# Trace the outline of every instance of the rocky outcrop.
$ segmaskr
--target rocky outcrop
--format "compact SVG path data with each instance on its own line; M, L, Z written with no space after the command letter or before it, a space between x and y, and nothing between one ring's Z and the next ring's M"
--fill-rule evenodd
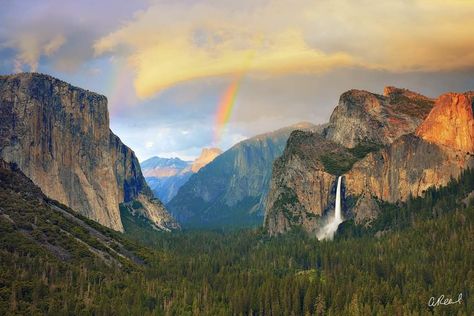
M393 202L405 200L410 196L421 196L429 187L446 185L452 177L457 178L462 170L473 165L473 156L465 152L444 148L428 142L412 134L401 137L389 146L378 151L370 154L365 158L354 164L353 168L345 175L348 194L358 195L367 192L384 201Z
M151 198L147 195L140 194L136 198L131 201L122 203L121 205L134 216L144 217L147 221L155 230L169 231L181 228L172 216L168 213L163 205L159 199L155 198Z
M203 148L199 157L193 161L190 167L192 172L194 173L198 172L201 168L205 166L209 163L211 162L218 156L222 153L222 150L218 148Z
M77 88L50 76L32 73L0 77L0 157L9 162L15 162L23 172L51 198L59 201L86 216L116 230L122 231L123 227L120 219L119 204L137 199L143 200L152 198L152 193L142 175L139 164L132 150L127 147L110 131L106 97ZM155 204L147 209L147 213L160 226L158 218L167 213L160 204Z
M342 94L338 104L331 115L329 124L324 133L327 139L351 148L362 142L374 143L384 145L389 144L402 135L414 132L418 126L428 114L433 105L433 100L405 89L400 89L392 87L386 87L383 95L380 95L360 90L351 90Z
M473 115L474 101L474 92L470 92L461 94L457 93L448 93L441 96L437 99L435 106L421 126L417 129L416 134L427 141L461 151L474 153L474 119Z
M343 189L346 200L352 200L350 209L344 207L347 217L354 217L356 224L369 225L379 211L376 199L391 202L404 201L410 196L421 196L429 187L446 185L451 178L457 178L463 169L474 166L472 127L472 93L458 94L451 93L441 96L435 101L408 90L388 87L381 96L364 91L352 90L344 93L332 115L329 125L323 132L323 136L296 134L289 139L285 153L275 162L267 204L265 225L271 234L278 234L286 231L297 225L313 235L333 207L335 177L330 175L344 175ZM334 143L340 144L338 148Z
M442 95L436 100L436 104L425 120L416 131L417 136L411 134L401 137L387 147L375 153L370 154L366 158L355 164L351 171L346 175L348 189L351 193L358 194L367 191L373 195L385 201L394 202L407 199L408 195L419 196L431 186L439 186L446 185L451 177L457 178L462 170L473 165L474 132L473 105L473 92L461 94L455 93L449 93Z
M269 185L273 161L282 154L291 131L295 129L313 129L315 125L307 124L298 124L298 125L286 128L270 133L259 135L243 141L237 144L220 155L192 176L180 189L178 193L167 205L174 217L185 226L192 227L212 227L235 226L240 227L261 224L263 218L264 204Z
M282 156L275 160L274 164L269 193L266 202L265 225L272 235L290 230L294 226L300 226L308 232L315 233L318 228L322 216L334 202L337 177L327 172L321 159L327 152L345 155L347 151L342 146L325 139L318 133L300 131L296 131L291 134L284 152Z

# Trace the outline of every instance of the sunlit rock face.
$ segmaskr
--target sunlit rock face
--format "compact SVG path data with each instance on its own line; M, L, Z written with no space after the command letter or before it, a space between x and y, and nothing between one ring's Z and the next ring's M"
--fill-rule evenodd
M418 136L429 142L444 146L461 151L474 153L474 119L473 115L474 99L474 91L464 93L449 93L441 95L437 100L435 106L426 119L416 132Z
M283 156L275 161L267 203L265 224L269 232L274 235L290 230L297 225L312 234L317 234L334 198L335 170L330 171L322 161L323 156L335 157L342 161L353 159L347 168L340 168L340 174L344 174L344 196L354 201L350 210L346 209L358 224L367 225L377 216L379 211L375 199L393 202L406 200L410 195L421 196L429 187L446 185L452 177L457 178L463 169L474 166L473 145L473 92L461 94L449 93L433 100L408 90L388 87L381 96L364 91L352 90L344 93L333 113L328 127L323 131L321 136L297 134L290 138ZM350 156L360 143L376 144L375 149L361 156Z
M411 91L392 87L387 87L384 91L384 95L380 95L361 90L351 90L342 94L338 104L331 115L329 125L325 132L325 137L329 140L339 143L346 147L352 148L361 142L370 142L378 144L389 144L402 135L414 132L418 126L428 114L434 104L433 100Z
M192 172L194 173L198 172L201 168L205 166L209 163L211 162L218 156L222 153L222 150L218 148L203 148L203 149L199 157L195 160L193 162L190 167Z
M142 175L139 164L132 150L123 144L117 136L110 131L106 97L78 88L49 76L31 73L0 77L0 157L9 162L15 162L25 174L51 198L59 201L86 216L104 225L119 231L123 231L119 208L119 203L132 201L137 198L144 199L152 199L152 194ZM157 215L149 216L152 221L164 216L172 226L177 226L160 203L149 204L148 213Z
M360 194L367 192L385 201L394 202L407 199L409 195L419 196L431 186L439 186L446 185L452 177L457 178L462 170L473 165L474 139L473 100L473 93L469 92L464 94L454 93L443 94L437 99L434 107L416 131L416 135L410 134L401 137L388 146L375 153L371 153L367 157L356 163L346 177L349 193Z

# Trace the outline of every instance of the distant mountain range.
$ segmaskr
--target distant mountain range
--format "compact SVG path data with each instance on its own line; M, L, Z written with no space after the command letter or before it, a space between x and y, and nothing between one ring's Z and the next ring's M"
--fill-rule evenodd
M204 166L210 162L223 152L217 148L204 148L198 158L193 161L184 161L176 157L174 158L167 158L153 157L142 162L141 165L142 171L148 184L156 197L160 199L163 203L167 203L175 196L182 185L187 182L191 175L199 171Z
M319 130L323 128L307 123L301 123L272 132L256 136L238 143L220 155L192 176L179 190L175 197L167 204L167 208L180 223L186 227L198 228L240 227L254 225L261 225L263 221L265 199L267 194L273 161L282 154L290 133L295 130Z

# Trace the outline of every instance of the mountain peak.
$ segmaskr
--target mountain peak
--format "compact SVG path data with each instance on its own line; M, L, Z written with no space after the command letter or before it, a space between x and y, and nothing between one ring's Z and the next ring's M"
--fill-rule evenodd
M412 91L408 89L395 87L393 86L385 86L383 94L385 97L404 96L411 99L422 99L431 100L431 98L429 98L419 93Z
M209 163L222 153L222 150L218 148L203 148L199 157L192 163L191 168L192 172L196 173L197 172L203 167Z
M169 177L178 174L184 170L189 164L189 162L181 160L181 159L176 157L172 158L165 158L154 156L144 161L140 164L142 169L143 175L146 177Z
M329 125L324 132L327 138L348 147L353 147L362 142L369 142L381 144L388 144L400 136L409 133L414 132L417 127L428 114L433 105L433 100L408 90L392 87L386 87L383 95L377 94L362 90L350 90L342 94L340 98L339 103L331 115Z

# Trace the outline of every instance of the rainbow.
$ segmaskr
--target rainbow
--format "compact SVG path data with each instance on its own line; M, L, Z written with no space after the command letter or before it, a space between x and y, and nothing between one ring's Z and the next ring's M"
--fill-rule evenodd
M112 68L110 72L108 80L106 80L106 88L108 100L108 105L110 117L116 115L126 106L134 105L136 99L134 94L133 85L133 78L130 74L130 70L122 63L117 62Z
M214 144L217 146L221 139L222 134L226 126L230 120L231 115L235 104L237 94L239 90L241 82L244 76L244 72L240 72L242 73L237 74L230 84L221 98L218 107L217 107L214 137Z

